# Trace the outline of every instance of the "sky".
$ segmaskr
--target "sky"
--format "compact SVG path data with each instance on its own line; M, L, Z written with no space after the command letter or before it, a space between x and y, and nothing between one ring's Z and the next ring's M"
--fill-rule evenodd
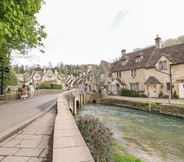
M43 41L45 45L45 53L43 54L35 50L31 51L29 54L30 56L35 55L37 59L17 59L13 64L22 64L27 65L38 64L47 66L50 61L54 67L61 62L65 64L79 65L82 64L95 64L99 65L102 60L109 62L111 62L115 59L121 57L121 50L125 49L127 53L133 52L134 48L144 48L155 44L155 40L157 33L162 40L166 40L170 38L175 38L184 35L184 0L45 0L46 4L43 5L42 8L37 16L39 23L45 25L46 27L47 38Z

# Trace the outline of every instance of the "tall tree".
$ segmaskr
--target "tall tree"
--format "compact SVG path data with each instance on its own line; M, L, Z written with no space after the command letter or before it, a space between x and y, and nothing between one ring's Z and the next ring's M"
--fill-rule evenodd
M40 12L41 6L44 2L43 0L1 0L0 3L0 53L0 57L5 59L4 60L5 64L9 64L11 57L12 50L18 54L22 55L28 55L28 50L30 49L37 48L42 52L44 52L42 48L44 47L43 43L42 42L43 38L46 38L46 34L44 31L44 26L39 24L38 20L37 22L36 14Z

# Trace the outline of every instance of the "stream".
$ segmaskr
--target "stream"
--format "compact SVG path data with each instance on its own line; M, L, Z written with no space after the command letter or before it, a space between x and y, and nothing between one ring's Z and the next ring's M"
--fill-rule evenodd
M113 137L121 144L133 155L140 158L146 162L184 162L184 119L180 118L163 115L156 114L152 114L148 112L143 111L124 107L104 105L94 104L90 104L83 107L84 108L80 108L78 114L80 115L89 114L99 118L108 128L110 128L113 133Z

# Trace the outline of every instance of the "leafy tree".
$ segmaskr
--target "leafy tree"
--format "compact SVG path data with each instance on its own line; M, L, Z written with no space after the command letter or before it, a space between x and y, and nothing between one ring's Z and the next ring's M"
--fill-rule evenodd
M47 81L45 81L42 83L41 84L39 87L39 89L51 89L51 84Z
M16 76L12 70L10 70L9 73L4 73L4 85L5 89L8 85L12 86L16 86L18 84L18 80Z
M35 15L40 12L41 6L44 2L43 0L1 0L0 3L0 48L1 54L0 52L0 57L4 58L4 62L7 66L10 62L11 57L11 53L14 52L20 55L28 55L28 49L39 48L40 52L44 52L42 48L44 46L42 42L42 38L46 38L46 34L44 31L44 26L39 24Z
M20 74L24 74L25 73L24 66L23 64L20 68Z

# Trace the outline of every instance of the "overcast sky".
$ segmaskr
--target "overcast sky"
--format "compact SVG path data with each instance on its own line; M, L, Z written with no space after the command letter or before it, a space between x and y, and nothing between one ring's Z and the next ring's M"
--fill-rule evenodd
M176 38L179 36L184 35L184 0L45 0L46 4L42 6L42 8L38 16L39 23L46 26L46 31L48 35L47 39L44 40L45 48L45 55L34 51L29 54L36 54L40 59L30 61L24 60L16 63L22 63L30 65L34 63L47 66L50 61L54 67L60 62L67 64L100 64L101 59L110 62L111 62L116 58L121 57L121 49L126 49L127 53L132 51L136 48L143 48L154 44L154 40L157 34L164 40L171 38Z

